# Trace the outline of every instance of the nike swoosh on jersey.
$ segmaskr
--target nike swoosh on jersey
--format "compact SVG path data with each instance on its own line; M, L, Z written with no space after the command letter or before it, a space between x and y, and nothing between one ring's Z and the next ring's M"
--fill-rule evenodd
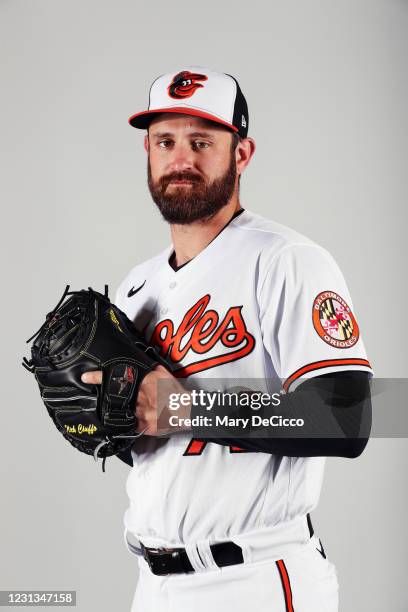
M136 293L142 289L146 282L146 280L145 280L142 285L141 285L136 289L132 286L127 295L128 299L129 298L133 297Z

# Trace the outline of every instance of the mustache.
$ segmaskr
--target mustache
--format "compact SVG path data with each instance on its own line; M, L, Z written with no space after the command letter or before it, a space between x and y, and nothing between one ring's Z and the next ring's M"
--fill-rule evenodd
M190 181L194 183L199 183L204 181L200 176L188 171L184 172L175 172L161 178L160 181L162 186L165 187L173 180L180 180L178 181L186 180Z

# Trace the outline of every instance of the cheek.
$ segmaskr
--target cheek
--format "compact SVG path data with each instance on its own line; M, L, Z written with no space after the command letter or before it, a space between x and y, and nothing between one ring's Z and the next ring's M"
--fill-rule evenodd
M151 153L149 157L150 169L151 175L153 179L153 180L157 180L159 178L163 175L163 171L164 165L160 157L160 156Z
M230 162L230 157L225 154L225 152L220 152L212 155L205 159L203 165L203 170L210 176L215 178L224 174L227 170L229 166Z

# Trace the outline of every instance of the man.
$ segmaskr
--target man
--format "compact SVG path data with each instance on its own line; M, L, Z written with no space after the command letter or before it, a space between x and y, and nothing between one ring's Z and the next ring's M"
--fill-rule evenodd
M115 302L172 364L172 373L160 365L144 379L136 402L141 436L132 447L132 468L126 485L131 503L125 515L126 543L139 560L140 576L131 611L243 610L313 612L338 610L337 575L312 527L309 513L317 506L326 456L358 457L367 443L370 419L367 380L372 373L352 310L350 296L341 272L329 253L299 233L243 209L239 197L239 180L254 155L255 143L248 135L248 106L235 78L194 66L156 78L150 89L149 109L130 117L131 126L148 130L143 143L148 157L148 182L151 195L171 230L172 245L157 256L135 267L119 287ZM278 419L283 412L291 426L285 431L265 424L259 435L237 418L232 429L192 425L186 418L204 415L202 407L194 405L192 390L186 391L188 381L207 387L211 379L225 392L241 383L252 392L282 389L279 409L271 405L262 410L262 415ZM161 383L172 397L187 395L188 402L181 402L174 427L169 404L162 405L158 390ZM84 374L85 382L100 383L99 373ZM303 420L305 434L299 437L295 427ZM243 415L240 405L226 415ZM221 400L212 409L222 414Z

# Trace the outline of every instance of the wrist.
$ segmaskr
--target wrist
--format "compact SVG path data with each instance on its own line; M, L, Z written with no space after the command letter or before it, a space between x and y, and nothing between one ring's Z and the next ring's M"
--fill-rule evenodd
M168 399L165 406L160 415L158 425L158 432L161 435L172 435L178 433L192 431L191 420L192 403L190 394L186 391L180 394L180 400L177 404L177 407L173 405L173 402Z

